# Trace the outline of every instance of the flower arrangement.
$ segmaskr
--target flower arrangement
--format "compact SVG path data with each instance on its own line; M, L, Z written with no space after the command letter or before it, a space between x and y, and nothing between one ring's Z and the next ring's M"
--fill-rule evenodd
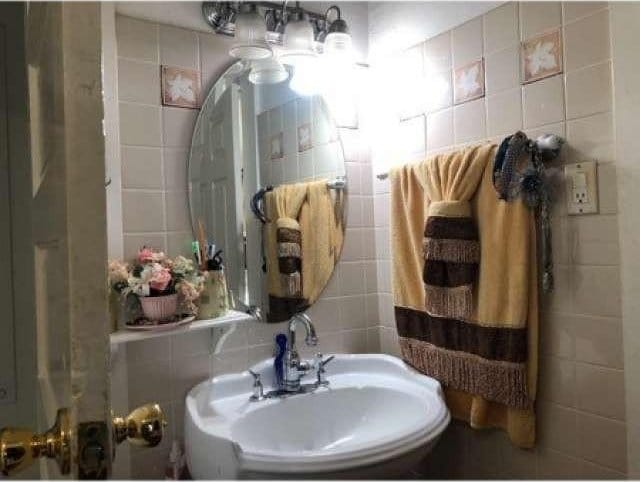
M195 314L197 310L195 302L203 291L206 274L200 273L192 261L181 256L171 259L164 253L144 246L138 253L132 264L116 260L109 261L109 282L112 289L125 299L135 294L140 300L144 309L144 299L149 298L175 295L179 298L183 312Z

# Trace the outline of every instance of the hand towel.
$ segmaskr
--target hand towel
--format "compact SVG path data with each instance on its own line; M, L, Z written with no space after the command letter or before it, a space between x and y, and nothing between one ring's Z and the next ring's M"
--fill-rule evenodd
M412 366L442 382L453 415L470 421L473 427L497 426L507 430L513 443L522 447L532 447L535 441L533 402L535 398L537 369L537 282L535 244L535 227L532 212L519 200L507 203L498 199L492 184L492 161L497 146L485 144L437 156L415 165L405 166L391 171L391 215L394 305L402 357ZM449 218L465 218L465 233L472 233L468 227L474 222L480 257L433 259L423 247L425 234L436 239L465 239L449 223L447 237L442 237L443 230L429 222L437 214L447 214ZM466 305L468 290L463 304L465 314L427 299L434 292L425 286L437 282L446 286L471 285L471 309ZM463 261L478 262L472 280L457 264Z

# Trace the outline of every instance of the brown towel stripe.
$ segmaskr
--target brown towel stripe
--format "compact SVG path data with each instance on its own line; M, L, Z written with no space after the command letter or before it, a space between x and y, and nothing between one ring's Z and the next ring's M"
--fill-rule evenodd
M296 229L284 228L277 228L277 241L280 243L286 242L287 243L294 243L301 244L301 231Z
M478 235L477 229L473 219L465 217L459 218L439 216L429 216L425 226L424 236L432 238L446 238L470 240L478 240Z
M302 265L301 259L298 257L279 257L278 259L279 269L280 273L286 274L290 274L301 271Z
M530 409L533 401L528 397L526 363L513 363L484 359L468 353L448 351L427 342L399 336L399 342L403 358L420 371L441 381L445 386L480 396L485 399L521 409Z
M429 343L444 349L470 353L488 360L520 363L527 361L527 328L504 328L486 327L452 318L435 317L425 312L403 307L395 306L395 313L396 322L399 336L411 338Z
M425 284L442 287L455 287L472 284L476 281L477 273L477 264L473 263L463 263L447 262L436 260L426 260L423 272L423 280Z

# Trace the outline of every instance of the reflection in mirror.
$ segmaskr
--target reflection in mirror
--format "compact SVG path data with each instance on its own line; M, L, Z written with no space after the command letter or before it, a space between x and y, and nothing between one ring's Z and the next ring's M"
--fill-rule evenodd
M220 77L206 98L195 126L189 161L189 201L194 234L203 229L208 242L223 250L229 288L238 309L258 305L266 315L264 319L271 322L284 321L315 303L330 278L341 253L344 237L346 204L346 183L343 151L336 126L321 95L302 96L291 89L283 75L264 74L263 78L278 83L256 83L256 72L239 61Z

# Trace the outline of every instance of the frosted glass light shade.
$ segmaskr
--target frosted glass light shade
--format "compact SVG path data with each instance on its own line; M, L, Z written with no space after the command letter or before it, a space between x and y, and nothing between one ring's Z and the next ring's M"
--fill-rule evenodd
M351 58L353 54L352 39L348 33L336 32L332 32L327 35L324 42L324 47L323 51L325 55L346 58Z
M297 58L303 57L316 56L313 49L314 37L313 28L309 22L304 17L299 19L290 21L286 26L283 37L283 51L280 57L283 63L290 64L294 64Z
M272 50L265 40L266 32L266 25L264 19L255 11L241 12L237 14L235 22L235 40L229 51L230 55L236 58L247 60L257 60L271 57L273 54Z
M254 62L248 77L249 81L254 84L258 85L279 83L285 81L289 76L287 71L279 61L272 57L266 59L258 60Z

